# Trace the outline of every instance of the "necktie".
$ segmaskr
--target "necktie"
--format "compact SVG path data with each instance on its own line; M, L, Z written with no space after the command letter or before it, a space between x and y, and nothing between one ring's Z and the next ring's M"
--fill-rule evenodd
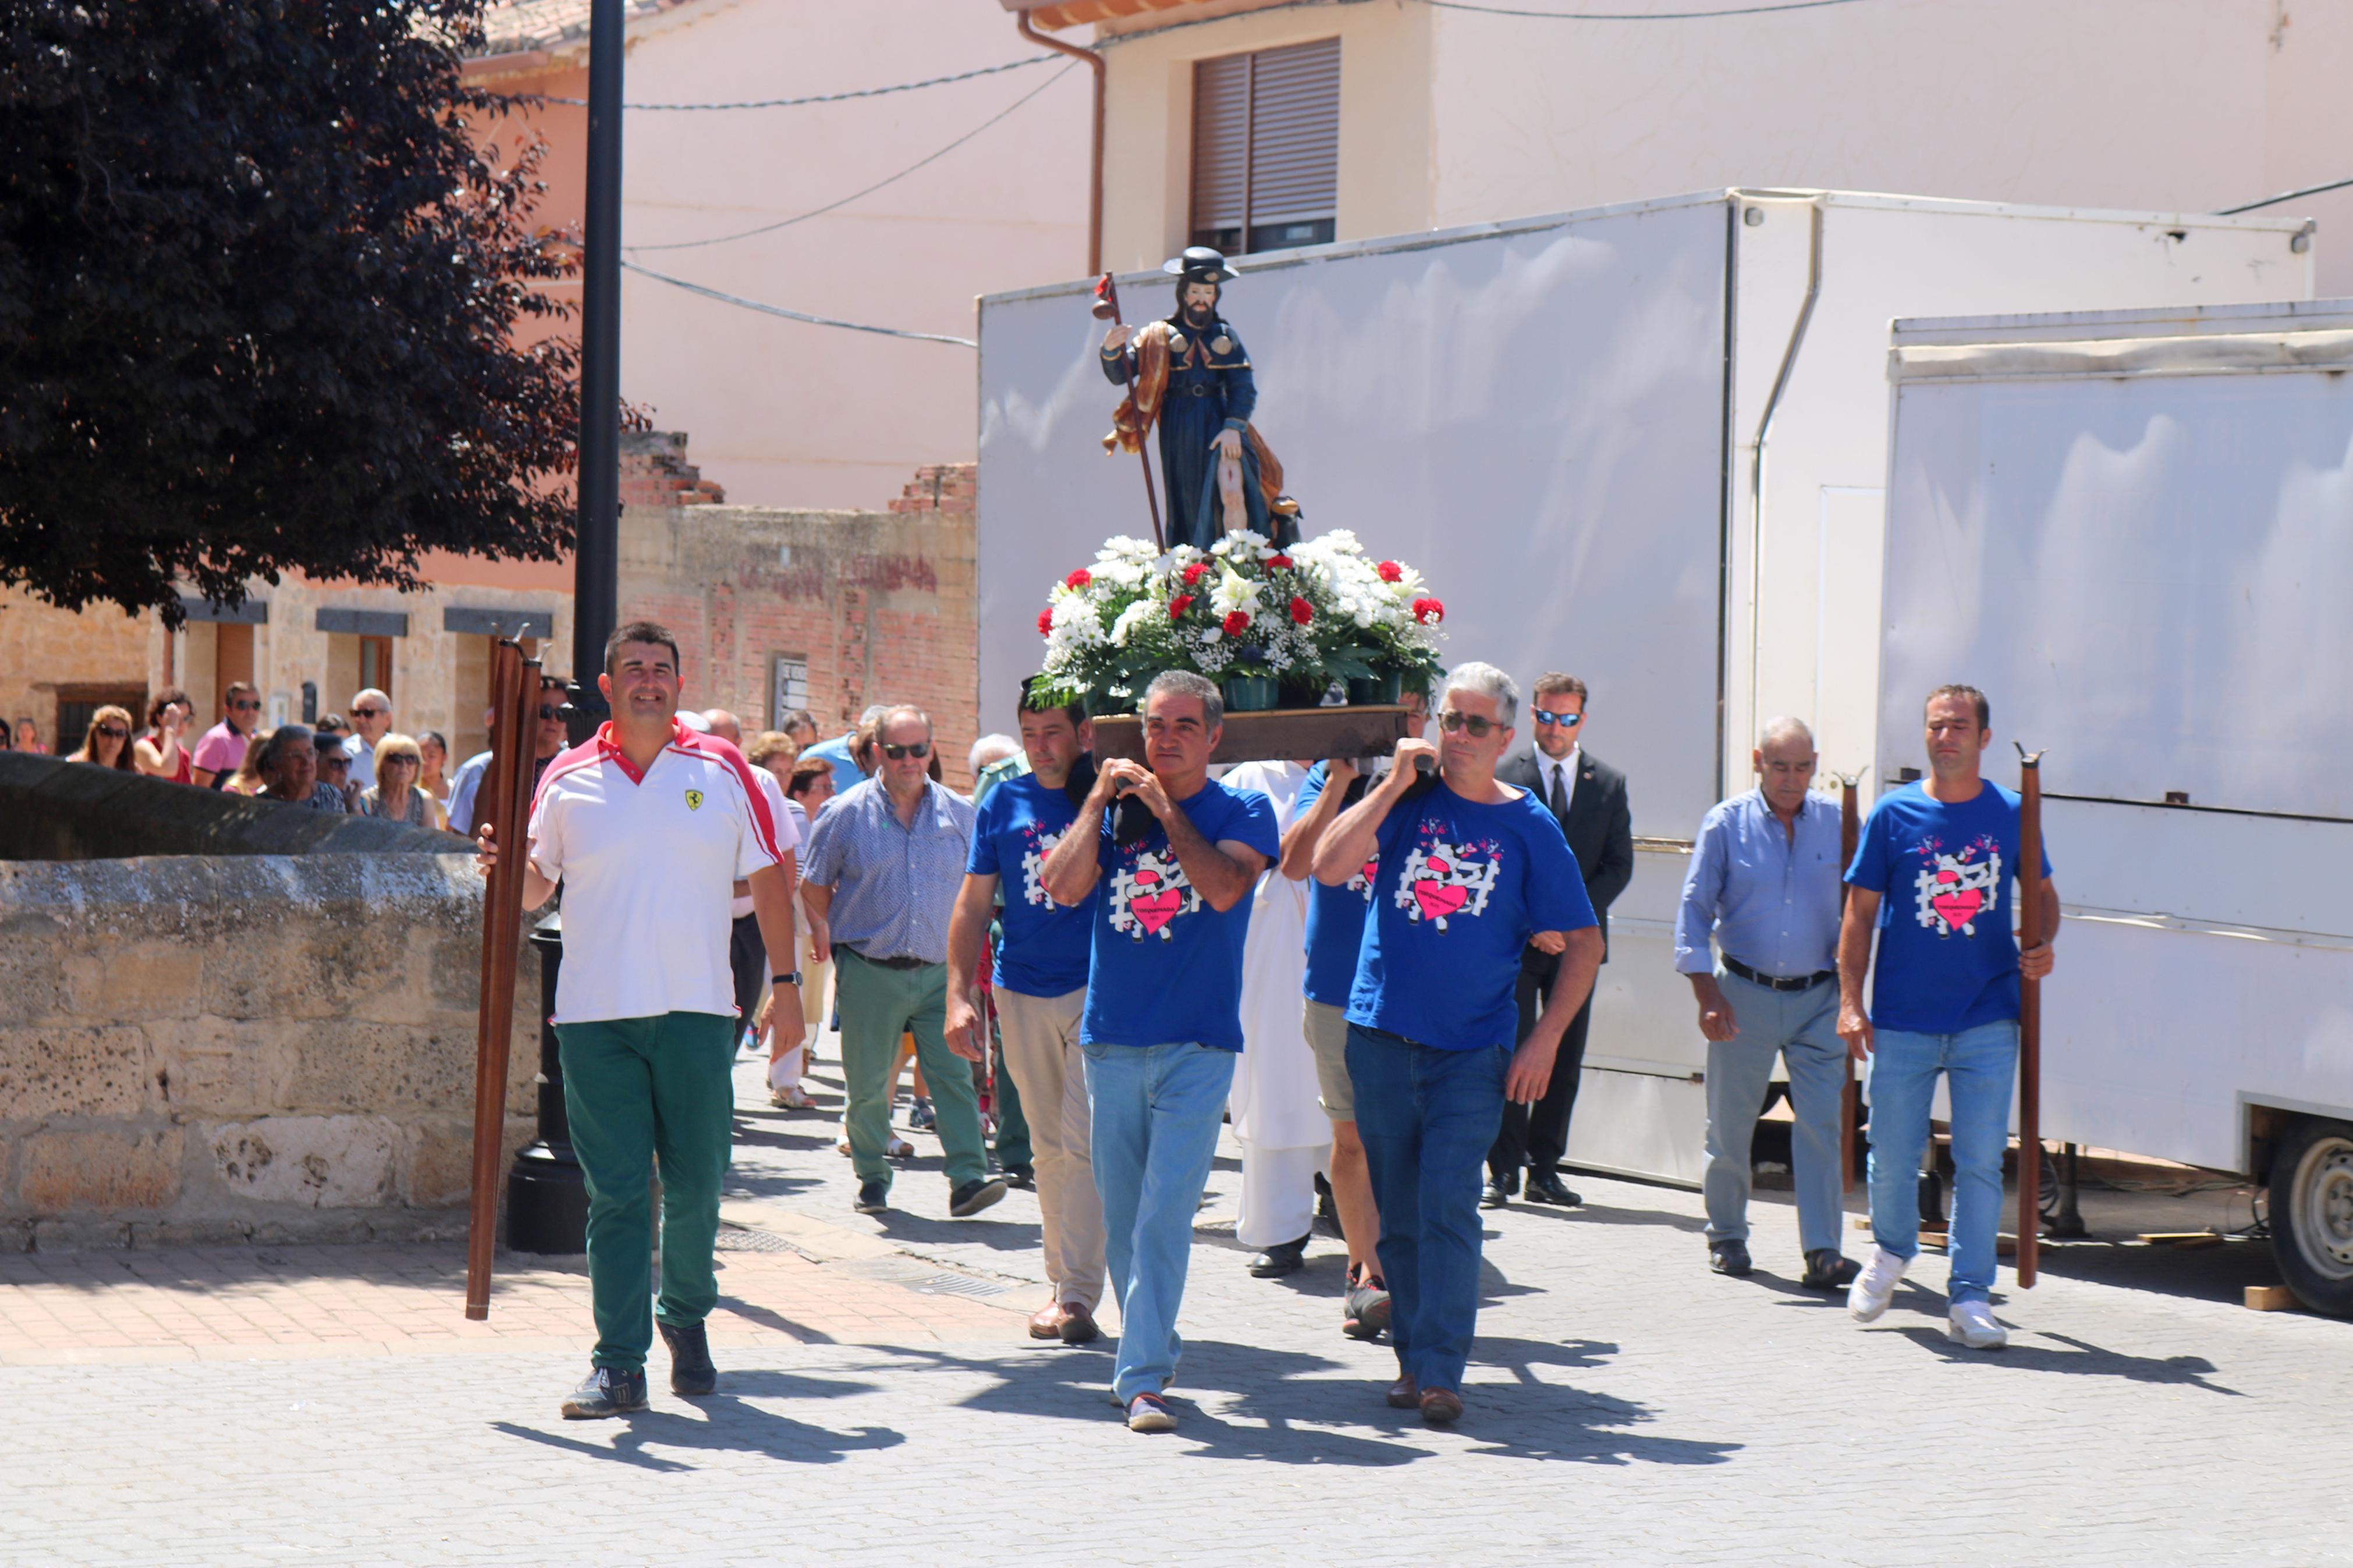
M1564 765L1556 762L1551 770L1551 784L1548 804L1552 814L1565 826L1569 810L1564 784Z

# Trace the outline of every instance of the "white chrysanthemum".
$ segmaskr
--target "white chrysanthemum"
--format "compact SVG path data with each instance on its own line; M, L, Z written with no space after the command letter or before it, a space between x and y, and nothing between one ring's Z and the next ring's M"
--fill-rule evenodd
M1113 647L1125 647L1134 629L1155 613L1166 613L1150 599L1138 599L1122 611L1109 630L1108 640Z

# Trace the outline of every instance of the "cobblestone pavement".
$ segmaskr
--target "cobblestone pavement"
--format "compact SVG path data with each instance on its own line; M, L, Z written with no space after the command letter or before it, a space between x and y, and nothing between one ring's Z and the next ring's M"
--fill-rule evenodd
M1307 1271L1278 1283L1248 1279L1230 1226L1239 1166L1221 1158L1197 1238L1173 1437L1127 1435L1104 1396L1105 1353L1029 1344L1021 1320L1040 1300L1035 1202L1019 1192L976 1221L950 1222L934 1142L901 1173L890 1215L857 1217L830 1116L768 1111L747 1061L715 1340L723 1393L691 1404L657 1390L651 1413L618 1423L565 1424L555 1403L586 1364L586 1291L575 1263L504 1258L490 1324L461 1321L462 1258L455 1247L331 1247L45 1255L0 1259L0 1563L556 1563L1265 1562L2079 1563L2353 1563L2353 1324L2240 1307L2241 1288L2274 1278L2264 1247L2240 1242L2192 1253L2101 1244L2048 1250L2042 1285L1999 1303L2015 1338L2005 1353L1967 1353L1942 1338L1941 1258L1929 1254L1881 1324L1861 1330L1831 1300L1798 1289L1794 1220L1782 1194L1759 1194L1756 1277L1734 1282L1705 1272L1695 1194L1582 1175L1576 1213L1515 1206L1491 1216L1486 1298L1461 1426L1438 1434L1381 1403L1391 1357L1338 1334L1339 1244L1318 1238ZM2190 1229L2229 1217L2229 1194L2184 1198L2126 1227Z

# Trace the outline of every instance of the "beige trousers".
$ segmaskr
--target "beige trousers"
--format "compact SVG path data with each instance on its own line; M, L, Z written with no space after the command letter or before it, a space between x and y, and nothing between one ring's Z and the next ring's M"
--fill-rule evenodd
M1060 1302L1082 1302L1092 1313L1100 1303L1105 1282L1105 1229L1092 1166L1090 1105L1079 1038L1084 989L1056 998L1034 997L1001 989L994 991L1007 1067L1013 1076L1029 1127L1042 1224L1044 1265Z

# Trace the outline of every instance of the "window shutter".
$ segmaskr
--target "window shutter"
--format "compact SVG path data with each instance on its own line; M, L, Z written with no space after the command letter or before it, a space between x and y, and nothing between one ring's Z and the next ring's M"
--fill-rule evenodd
M1240 55L1198 61L1195 67L1193 178L1190 230L1195 234L1242 229L1245 220L1250 169L1250 86L1251 56Z
M1330 219L1335 216L1340 41L1332 38L1258 52L1251 59L1249 203L1250 227Z

